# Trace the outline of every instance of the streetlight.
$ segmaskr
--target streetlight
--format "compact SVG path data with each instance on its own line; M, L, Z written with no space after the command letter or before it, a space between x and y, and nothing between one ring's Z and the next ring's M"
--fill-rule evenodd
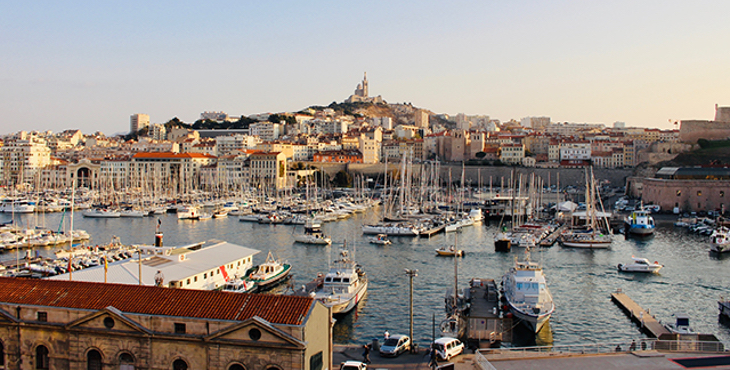
M410 281L410 324L409 335L411 339L411 353L415 353L415 349L413 344L414 340L413 335L413 278L418 276L418 269L405 269L405 274L409 277Z

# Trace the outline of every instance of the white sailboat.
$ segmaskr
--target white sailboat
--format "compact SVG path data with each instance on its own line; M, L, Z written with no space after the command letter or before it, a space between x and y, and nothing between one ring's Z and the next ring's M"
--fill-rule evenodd
M612 242L611 230L601 203L595 183L595 180L591 169L590 179L586 169L586 207L585 216L586 224L584 229L574 229L564 233L561 237L561 244L566 247L594 249L602 249L609 248ZM608 232L603 232L598 220L600 216L605 222L605 230ZM601 207L600 211L596 209L596 200ZM579 213L573 213L574 217Z

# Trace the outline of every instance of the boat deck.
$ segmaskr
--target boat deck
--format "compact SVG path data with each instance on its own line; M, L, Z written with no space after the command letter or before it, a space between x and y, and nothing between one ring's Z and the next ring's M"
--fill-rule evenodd
M471 304L468 315L465 318L467 324L466 341L473 343L477 347L486 347L494 345L502 341L511 342L511 334L512 320L508 318L504 318L500 309L499 291L494 279L473 279L470 285L469 293L471 297Z
M641 331L652 337L657 338L664 334L671 334L669 330L667 329L660 323L647 311L646 311L624 293L623 294L620 290L611 294L612 301L620 307L630 318L630 319L640 327Z

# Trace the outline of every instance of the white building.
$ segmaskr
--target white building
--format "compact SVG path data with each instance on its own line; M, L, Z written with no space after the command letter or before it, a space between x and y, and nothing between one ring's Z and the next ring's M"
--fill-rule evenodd
M559 149L560 161L564 161L566 160L570 161L577 160L591 160L591 143L587 141L572 141L570 142L562 142Z
M52 164L51 154L51 150L47 145L44 139L34 134L29 134L22 132L17 136L6 141L0 151L0 158L3 163L3 183L8 184L33 183L33 179L36 173L45 166Z
M130 134L136 133L138 131L150 125L150 120L149 115L145 114L133 114L130 118Z
M277 123L267 122L258 122L252 123L249 127L251 136L256 136L260 138L264 141L270 141L275 140L279 138L281 134L281 125Z
M158 247L141 245L136 247L142 250L142 263L136 258L109 263L106 274L103 265L84 269L73 272L72 280L76 281L97 282L105 282L105 274L107 283L139 285L140 280L139 272L141 268L141 285L155 286L155 274L161 273L163 277L162 286L173 288L195 289L202 290L213 290L225 284L226 280L235 276L243 276L248 269L253 266L252 257L260 251L254 249L222 241L217 241L208 245L201 243L177 247ZM48 278L52 280L69 280L69 274L62 274Z
M257 144L261 143L263 140L259 137L249 135L237 134L224 136L218 136L215 138L216 142L216 152L220 155L227 155L243 149L251 149L255 148Z
M280 190L286 186L286 173L287 163L285 153L277 152L263 152L259 153L253 153L250 157L250 170L252 186L268 189Z
M531 128L535 130L541 130L547 128L551 122L550 117L526 117L522 118L520 123L522 127Z
M374 127L381 127L386 130L390 130L393 129L393 121L391 117L376 117L372 118L372 123Z

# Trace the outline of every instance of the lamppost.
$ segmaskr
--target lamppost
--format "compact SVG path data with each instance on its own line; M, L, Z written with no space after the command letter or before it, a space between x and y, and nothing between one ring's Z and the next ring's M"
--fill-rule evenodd
M410 323L409 336L411 339L411 343L415 342L414 341L413 334L413 278L418 276L418 269L405 269L405 274L409 277L410 281ZM411 345L411 353L414 353L415 351L414 345Z

